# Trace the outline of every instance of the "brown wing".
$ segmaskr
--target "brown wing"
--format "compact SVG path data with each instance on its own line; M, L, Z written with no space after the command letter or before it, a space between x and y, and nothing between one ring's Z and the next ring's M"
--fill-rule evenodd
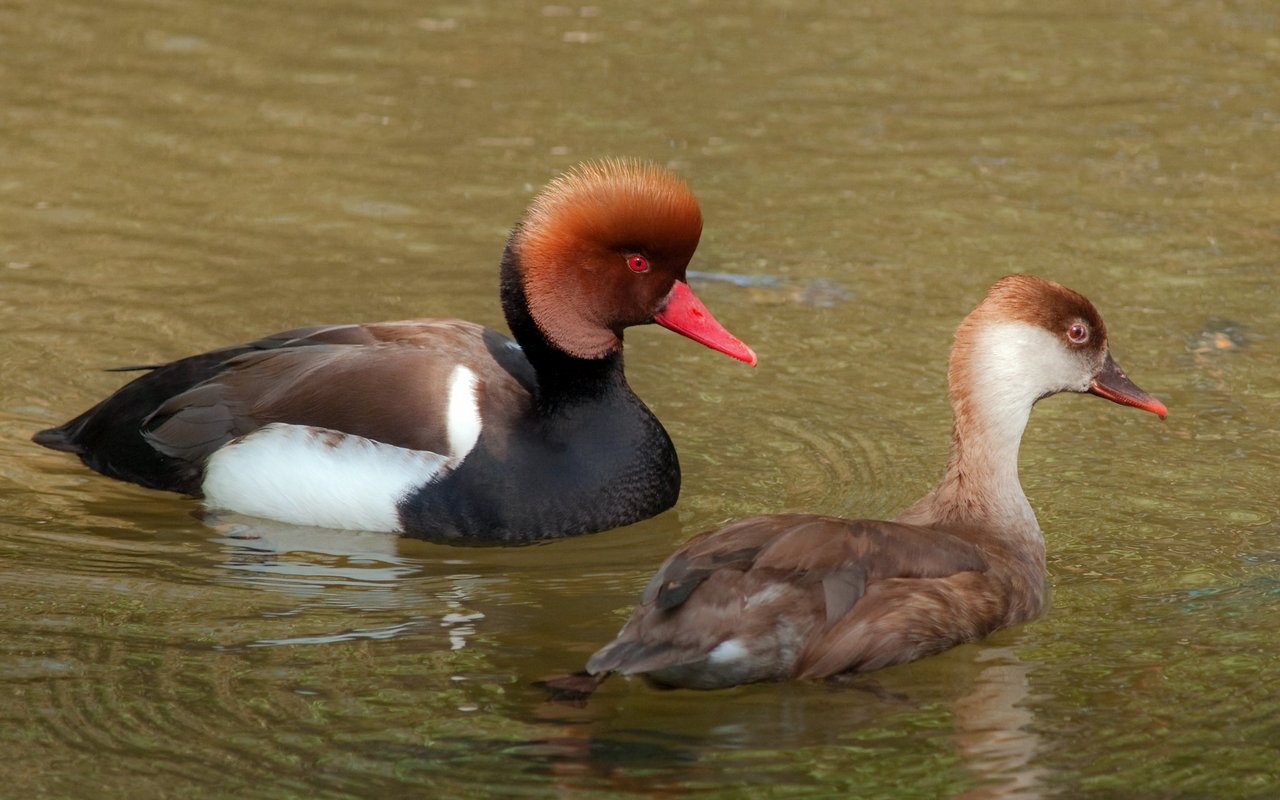
M465 364L477 374L482 416L487 420L520 414L528 405L533 374L519 352L505 338L474 323L451 320L414 321L309 328L281 333L254 343L254 349L229 360L215 376L163 403L144 424L145 435L153 447L165 454L199 464L225 442L272 422L312 425L349 433L408 448L440 452L447 448L445 414L449 377L457 364Z
M977 641L1003 625L1011 623L1008 592L991 573L979 571L964 571L949 576L926 579L889 579L870 584L860 601L846 614L810 637L792 670L796 678L819 678L852 671L870 671L932 655L964 642Z
M752 649L753 656L772 665L770 677L787 678L797 654L815 633L838 623L851 614L878 583L893 579L934 579L987 569L987 561L976 546L938 530L888 522L841 519L809 515L777 515L748 519L694 539L664 563L647 587L635 612L616 640L588 662L588 671L646 672L702 659L720 643L733 639Z
M964 570L986 568L986 560L973 544L933 529L882 521L844 519L812 515L773 515L745 519L720 530L700 535L664 563L646 589L642 602L654 601L656 607L666 610L680 606L706 577L719 570L766 570L809 581L830 579L839 584L891 577L940 577Z

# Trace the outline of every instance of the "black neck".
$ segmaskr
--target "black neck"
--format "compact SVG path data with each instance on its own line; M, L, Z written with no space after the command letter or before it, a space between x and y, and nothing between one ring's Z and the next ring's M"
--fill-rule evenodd
M500 296L505 317L513 336L538 376L538 406L543 410L578 402L596 400L621 388L629 391L624 374L621 348L596 359L578 358L560 349L547 338L531 316L523 283L521 266L512 244L518 234L517 230L508 242L502 258Z
M409 535L445 541L469 540L479 543L513 543L589 533L636 522L667 510L677 501L681 472L674 448L663 427L626 384L620 348L598 359L579 359L555 346L532 319L523 283L521 265L512 243L520 235L517 229L503 254L500 297L508 324L537 380L531 417L493 441L482 433L479 443L455 471L401 500L400 516Z

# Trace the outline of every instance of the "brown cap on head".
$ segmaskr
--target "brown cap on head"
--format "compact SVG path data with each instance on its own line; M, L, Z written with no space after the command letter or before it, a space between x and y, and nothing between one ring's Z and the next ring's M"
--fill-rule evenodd
M1074 354L1070 362L1078 365L1079 373L1068 382L1047 388L1048 393L1065 390L1086 391L1116 402L1149 411L1165 418L1168 412L1163 404L1131 382L1110 356L1106 327L1102 317L1090 301L1082 295L1060 284L1030 275L1018 274L1003 277L993 285L981 303L965 318L957 332L949 376L954 403L965 404L971 377L968 373L978 344L977 330L991 324L1013 322L1033 325L1046 331L1057 340L1063 351Z
M1089 325L1092 335L1090 344L1095 348L1104 347L1107 339L1106 326L1098 311L1086 297L1058 283L1027 274L1015 274L1002 277L991 287L983 300L965 320L965 324L979 324L989 320L1016 321L1034 324L1054 332L1065 331L1073 321L1080 320Z

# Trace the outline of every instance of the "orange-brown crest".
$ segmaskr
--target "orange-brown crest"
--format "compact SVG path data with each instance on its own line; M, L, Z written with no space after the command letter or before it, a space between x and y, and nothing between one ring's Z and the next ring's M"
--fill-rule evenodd
M655 165L629 160L606 160L586 163L552 181L535 199L522 222L515 245L531 313L542 332L556 345L577 357L596 358L620 346L618 334L625 326L650 322L676 279L682 279L701 235L702 219L698 204L688 186L674 174ZM641 275L626 268L628 254L644 254L651 267Z

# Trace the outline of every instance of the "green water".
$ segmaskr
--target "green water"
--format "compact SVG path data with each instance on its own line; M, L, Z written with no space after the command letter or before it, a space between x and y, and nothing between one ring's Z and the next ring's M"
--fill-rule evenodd
M34 797L614 796L1260 798L1280 796L1280 531L1275 501L1280 462L1280 11L1270 2L709 3L652 1L585 6L514 2L86 0L0 2L0 796ZM531 548L478 551L198 515L196 503L107 480L27 440L120 385L103 367L160 361L301 324L453 315L501 327L494 275L506 231L545 180L582 160L609 154L654 159L684 174L702 201L707 227L693 269L750 276L749 285L695 279L704 302L761 356L755 371L654 327L628 334L628 377L676 440L686 477L677 509L629 529ZM683 539L738 515L794 509L862 516L889 516L923 493L940 473L949 431L943 368L953 327L998 276L1017 270L1044 275L1090 295L1108 320L1115 356L1137 382L1169 404L1168 421L1086 397L1057 397L1036 408L1023 446L1022 480L1047 536L1053 607L1043 618L842 691L804 683L707 694L657 691L613 679L584 709L547 705L534 680L576 668L618 628L652 569Z

